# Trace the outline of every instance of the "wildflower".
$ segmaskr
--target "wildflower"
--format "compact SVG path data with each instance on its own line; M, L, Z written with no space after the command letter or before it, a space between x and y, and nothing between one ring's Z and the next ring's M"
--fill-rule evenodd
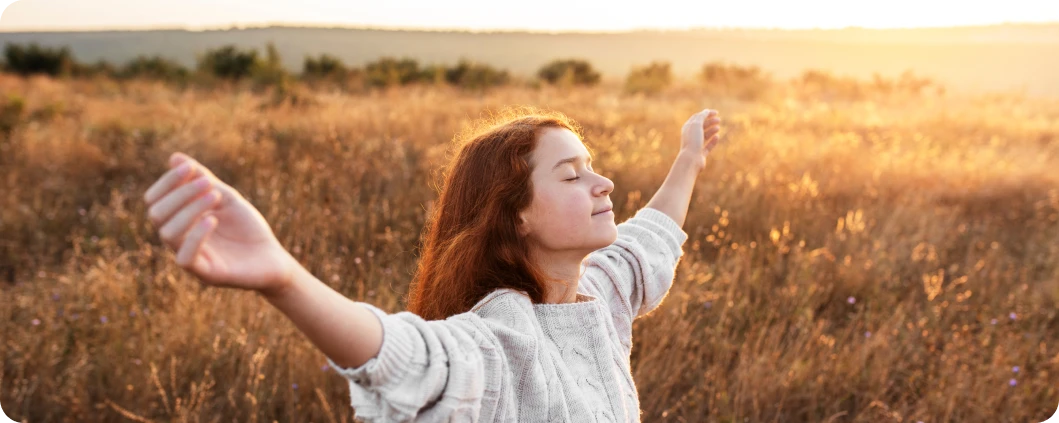
M91 239L90 239L93 244L98 243L99 239L99 237L97 236L92 236Z
M1009 315L1009 318L1012 320L1016 320L1017 316L1015 312L1011 312Z
M100 319L101 323L105 323L104 324L108 322L108 318L106 316L102 316Z
M704 304L704 308L709 309L712 307L712 302L710 301L706 301Z
M991 321L991 324L994 325L997 323L997 319L995 318L994 317Z
M849 296L851 297L848 297L847 301L849 304L853 304L857 301L856 300L853 296Z
M59 301L60 297L58 293L54 293L51 298L54 300L52 301Z
M86 210L83 208L79 208L78 210L78 214L81 216L85 216L86 214Z
M137 365L141 365L142 363L143 362L139 359L135 359L134 358L133 363Z
M330 366L326 364L321 367L321 370L325 372L329 370L330 368Z
M40 320L38 319L33 319L31 322L33 326L36 326L40 324Z
M296 390L298 389L298 385L297 383L293 383L292 386L293 389Z
M46 275L44 271L38 271L38 272L37 276L41 278L45 277L45 275Z
M872 332L868 331L864 333L866 338L870 338L871 337L871 333Z
M361 264L362 261L360 257L355 257L354 261L356 265L357 264Z
M133 310L129 312L129 316L131 317L135 317L136 316L136 312L137 311Z
M1020 369L1020 367L1018 366L1014 366L1012 370L1013 370L1014 373L1018 373Z
M71 318L75 320L79 318L79 313L72 313Z
M1010 378L1009 385L1012 386L1016 386L1017 384L1017 383L1016 379L1012 378L1011 380Z

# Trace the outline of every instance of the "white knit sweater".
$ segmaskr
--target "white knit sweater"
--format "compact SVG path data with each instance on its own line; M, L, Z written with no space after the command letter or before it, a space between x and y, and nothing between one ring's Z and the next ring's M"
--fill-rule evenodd
M327 362L349 381L351 399L357 418L370 422L441 422L446 421L517 422L640 422L638 394L630 373L631 333L632 321L658 307L671 286L687 235L668 214L646 207L618 226L618 237L614 244L591 253L583 263L576 304L533 304L523 292L500 288L484 298L470 311L441 320L427 321L408 311L390 314L363 302L379 318L384 330L380 353L358 368L342 368L329 358Z

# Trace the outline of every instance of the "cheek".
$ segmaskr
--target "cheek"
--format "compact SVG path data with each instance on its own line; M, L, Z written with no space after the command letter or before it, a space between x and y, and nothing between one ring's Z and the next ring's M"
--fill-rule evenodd
M553 193L543 195L539 215L542 231L541 235L545 243L555 246L584 242L585 238L597 232L596 221L590 216L594 206L586 196L573 192Z
M543 208L555 225L560 225L567 224L572 225L583 224L591 215L593 205L590 200L584 195L572 190L555 192L545 195L545 203Z

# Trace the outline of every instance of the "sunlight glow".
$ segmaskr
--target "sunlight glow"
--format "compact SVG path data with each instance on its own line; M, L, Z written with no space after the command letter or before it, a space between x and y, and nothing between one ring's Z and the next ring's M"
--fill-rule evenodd
M1001 3L976 0L968 1L892 0L887 2L835 0L776 1L758 0L722 3L674 0L657 0L649 3L633 2L546 0L518 3L477 0L454 0L447 2L408 0L381 2L330 0L279 1L275 0L161 0L146 2L139 0L21 0L9 6L0 19L0 31L82 29L205 28L276 25L487 30L572 31L619 31L637 29L732 28L837 28L854 26L874 28L958 26L1010 23L1059 22L1059 2L1034 0L1011 0Z

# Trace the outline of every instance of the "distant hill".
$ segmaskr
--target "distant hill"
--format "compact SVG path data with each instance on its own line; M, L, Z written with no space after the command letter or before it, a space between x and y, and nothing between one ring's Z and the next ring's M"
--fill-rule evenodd
M117 64L141 54L161 54L193 67L197 53L226 44L260 48L272 40L282 54L286 68L299 73L305 56L330 52L355 67L384 56L417 58L421 63L453 63L461 57L485 62L524 75L532 75L542 64L555 58L576 57L588 59L609 78L622 78L631 67L655 60L668 60L679 77L692 76L705 62L722 61L744 65L757 65L781 79L796 76L807 69L818 69L865 79L875 72L891 77L909 69L919 75L932 77L958 90L1000 90L1023 89L1034 95L1059 96L1059 24L1040 25L1007 25L934 29L748 30L737 29L600 33L454 32L363 29L274 27L203 31L170 30L63 32L0 32L0 43L38 43L51 46L69 46L78 60L90 63L102 58Z

